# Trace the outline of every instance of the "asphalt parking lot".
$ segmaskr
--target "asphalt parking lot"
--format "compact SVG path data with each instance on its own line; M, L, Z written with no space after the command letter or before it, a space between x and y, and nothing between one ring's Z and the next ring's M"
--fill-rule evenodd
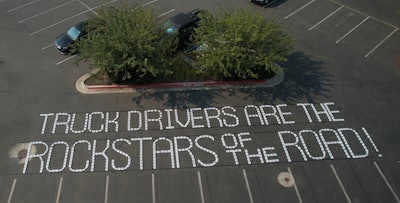
M360 52L364 53L365 58L375 54L379 55L379 51L385 51L392 54L380 54L381 57L388 56L382 60L392 61L396 59L398 50L396 47L390 46L392 43L398 41L399 37L399 27L365 14L357 10L333 1L309 1L303 1L296 10L284 17L284 19L289 20L292 18L296 18L296 22L300 22L311 31L317 30L327 36L327 40L339 45L342 43L350 44L352 47L356 47Z
M312 0L310 1L299 1L289 4L290 9L286 9L287 5L283 5L284 12L279 13L274 17L279 20L283 14L283 20L299 22L310 31L317 31L327 36L327 41L332 40L336 44L345 43L357 48L363 53L366 58L372 55L378 55L388 61L392 61L397 59L397 46L389 46L397 42L399 37L398 26L389 23L373 16L369 16L355 9L334 1L322 1ZM34 1L22 3L18 1L12 2L3 1L3 4L7 4L7 14L11 17L18 19L18 24L22 24L28 33L32 40L38 40L41 44L39 49L46 53L47 49L53 49L54 36L57 36L76 23L88 18L87 14L91 13L96 14L94 10L103 5L117 5L119 2L115 0L102 2L90 1L85 2L72 0L61 3ZM154 7L160 11L160 18L173 14L181 10L185 11L188 5L184 5L184 9L175 9L174 5L178 7L183 5L163 2L156 0L145 2L136 2L130 3L142 6L150 6ZM59 57L61 60L56 62L56 66L69 61L75 57L71 56L69 57ZM41 8L37 10L34 8Z
M60 55L53 45L55 38L74 24L86 19L88 14L96 15L95 8L105 4L117 5L120 1L92 1L0 0L1 34L0 42L1 108L2 143L0 149L2 160L0 164L0 202L154 202L353 202L399 202L400 187L398 139L400 112L398 105L400 84L399 57L400 32L398 26L354 7L334 1L316 0L279 1L263 9L246 1L233 0L228 7L247 7L283 23L296 38L296 51L286 64L285 81L274 88L244 88L150 92L129 94L82 95L75 90L75 81L89 70L83 67L75 68L73 64L74 56ZM158 9L160 19L198 8L215 9L219 6L227 6L225 1L178 1L127 1L129 5L149 6ZM31 161L22 163L23 150L28 150Z

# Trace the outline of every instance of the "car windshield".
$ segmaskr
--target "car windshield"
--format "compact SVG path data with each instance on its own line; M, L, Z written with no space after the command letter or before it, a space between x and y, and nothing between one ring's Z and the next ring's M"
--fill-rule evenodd
M164 25L164 26L166 30L167 34L171 34L175 33L180 29L175 25L173 24L169 21L167 21Z
M75 26L73 27L71 27L67 32L68 36L73 40L76 40L79 36L81 32L82 31L78 30Z

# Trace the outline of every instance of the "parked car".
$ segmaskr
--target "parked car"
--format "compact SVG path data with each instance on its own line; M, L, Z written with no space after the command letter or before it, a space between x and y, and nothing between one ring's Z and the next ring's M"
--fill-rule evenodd
M251 2L257 3L261 5L261 6L265 6L273 2L275 0L248 0Z
M164 23L163 28L167 34L172 35L176 35L179 40L179 44L181 45L188 41L190 36L193 32L193 29L197 27L201 20L198 16L199 13L203 12L202 10L196 9L188 13L179 13L176 15L170 18Z
M55 41L55 46L62 54L66 54L70 52L71 45L80 38L85 37L87 34L84 29L84 27L87 23L87 21L83 21L73 26L66 32L60 35Z
M184 61L190 65L192 65L193 61L197 60L199 57L198 52L207 48L207 45L205 44L198 46L191 46L187 48L183 51L184 59Z

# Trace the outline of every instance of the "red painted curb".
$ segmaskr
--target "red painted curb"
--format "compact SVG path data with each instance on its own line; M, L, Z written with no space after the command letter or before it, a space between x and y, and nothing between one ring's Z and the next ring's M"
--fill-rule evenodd
M161 83L157 84L135 85L95 85L87 86L88 89L93 90L115 89L134 88L158 88L179 87L196 87L201 86L222 85L246 85L259 84L266 83L267 80L245 80L243 81L220 81L198 82L193 82L171 83Z

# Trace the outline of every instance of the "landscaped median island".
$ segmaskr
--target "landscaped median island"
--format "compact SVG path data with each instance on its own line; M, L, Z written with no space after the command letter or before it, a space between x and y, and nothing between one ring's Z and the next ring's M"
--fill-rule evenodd
M151 8L137 6L129 7L122 3L117 7L105 6L97 10L98 15L91 15L84 29L88 33L87 37L75 43L73 49L79 50L76 63L83 61L89 61L90 67L97 70L80 79L80 84L90 88L105 89L106 85L110 89L132 88L181 87L190 87L227 84L227 85L242 84L265 84L270 80L282 80L283 70L279 64L285 62L292 51L294 46L293 39L281 25L271 20L267 20L260 14L244 9L232 11L221 9L217 12L212 14L199 8L187 13L180 13L168 19L159 19L155 10Z
M153 91L155 88L159 91L170 91L193 90L218 89L229 88L239 86L242 88L249 87L272 87L277 85L283 81L284 77L284 73L282 72L276 74L272 77L267 79L251 80L227 81L209 81L187 82L180 82L158 83L152 83L140 85L126 84L116 84L107 79L99 78L99 75L96 75L96 71L86 74L77 80L76 84L76 88L80 93L87 94L119 93L127 93L138 92Z

